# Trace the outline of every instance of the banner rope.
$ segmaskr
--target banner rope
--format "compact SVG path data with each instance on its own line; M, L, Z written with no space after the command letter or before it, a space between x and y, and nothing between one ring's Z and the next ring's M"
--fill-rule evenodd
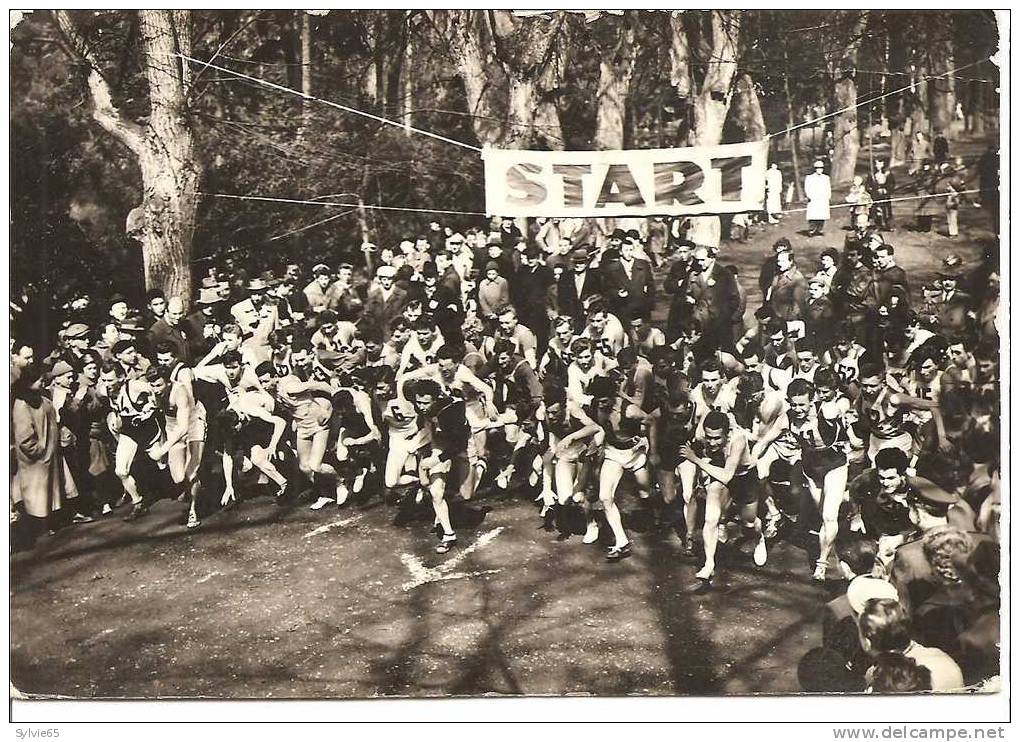
M307 94L301 91L271 82L267 80L213 64L211 61L204 61L177 52L175 56L196 64L231 74L239 78L251 81L269 88L293 94L303 99L317 102L351 113L406 130L412 131L444 142L475 151L482 152L481 148L399 122L389 119L322 98Z
M965 195L969 194L980 193L981 189L970 189L972 190L957 191L940 193L921 195L898 197L871 201L869 205L924 199L937 199L954 195ZM846 202L830 205L830 210L840 208L851 208L860 204ZM803 208L784 210L774 213L796 213L808 211L807 207Z
M207 197L251 201L323 206L359 209L360 208L391 211L433 214L440 214L486 216L484 212L438 209L429 209L368 204L347 203L339 202L315 200L295 199L249 195L200 192L199 195Z

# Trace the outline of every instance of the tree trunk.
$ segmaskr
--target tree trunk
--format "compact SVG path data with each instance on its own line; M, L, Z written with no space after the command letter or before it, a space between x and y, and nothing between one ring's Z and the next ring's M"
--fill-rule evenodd
M921 131L928 135L930 126L928 111L929 96L928 89L929 82L924 78L929 74L926 68L922 67L916 70L912 89L910 117L911 123L911 134Z
M860 139L856 104L857 98L857 86L852 76L846 76L837 82L834 88L833 105L835 110L848 109L833 118L833 151L830 176L833 185L843 184L852 180L855 171L860 145Z
M758 97L751 76L745 73L739 76L735 85L733 100L729 113L730 120L740 132L741 137L740 141L750 142L761 141L767 136L767 131Z
M307 96L312 95L312 64L311 17L306 11L298 11L301 15L301 91ZM311 108L311 100L302 99L302 129L307 129L310 122ZM299 132L299 138L305 132Z
M600 19L597 23L606 24L612 33L613 44L606 46L600 45L596 47L600 56L600 74L598 83L596 103L597 109L595 135L593 141L594 148L601 150L623 149L628 100L638 48L635 38L636 16L633 11L627 11L622 21L611 17Z
M947 140L951 138L951 125L955 118L956 103L955 86L955 76L952 71L954 65L951 44L947 50L945 43L937 46L938 55L933 48L934 70L936 74L945 75L929 81L929 90L931 100L930 107L933 130L937 133L941 132Z
M490 69L485 62L491 57L480 10L450 10L442 15L448 22L449 40L460 78L464 87L468 114L472 116L472 126L479 143L483 145L494 145L502 138L503 128L496 101L499 80L490 76ZM496 67L497 74L503 74Z
M790 148L793 170L795 199L799 202L804 201L803 186L800 167L799 131L787 131L787 143ZM792 129L796 124L794 106L789 82L791 75L788 50L788 46L785 35L783 41L783 50L785 69L783 78L788 117L788 129Z
M688 145L693 146L712 146L720 143L727 113L731 102L731 86L737 71L739 52L738 45L742 11L726 10L709 11L710 39L706 39L709 52L706 56L715 63L707 65L702 83L693 96ZM721 226L718 216L691 217L688 237L696 243L716 247L721 243ZM675 66L681 58L682 50L688 45L674 40L671 61ZM681 74L674 68L671 79L679 80L681 85L689 84L693 76L689 74ZM673 16L671 23L674 34L684 26ZM688 57L688 65L693 61Z
M413 125L414 95L413 77L414 67L414 35L409 28L405 38L404 83L404 88L402 104L402 119L406 136L410 137L413 133L411 129Z
M161 287L167 296L180 295L187 305L190 301L192 244L198 201L198 190L201 171L189 122L186 117L186 99L190 76L189 63L176 57L177 52L191 56L190 11L144 10L140 14L140 30L151 109L145 139L147 145L138 159L142 170L144 221L141 237L146 284L147 289Z
M832 99L833 109L843 111L833 118L833 151L830 175L831 180L834 185L846 183L852 180L856 167L860 144L860 134L858 122L856 71L858 52L868 24L868 13L864 11L852 11L858 14L852 23L846 43L841 73L834 86Z

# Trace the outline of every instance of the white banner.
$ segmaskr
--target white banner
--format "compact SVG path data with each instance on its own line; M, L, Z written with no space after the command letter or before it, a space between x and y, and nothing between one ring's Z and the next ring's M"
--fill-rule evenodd
M486 211L491 215L518 217L582 217L717 214L762 210L764 203L768 143L756 142L712 146L668 149L552 152L485 148L482 153L485 170Z

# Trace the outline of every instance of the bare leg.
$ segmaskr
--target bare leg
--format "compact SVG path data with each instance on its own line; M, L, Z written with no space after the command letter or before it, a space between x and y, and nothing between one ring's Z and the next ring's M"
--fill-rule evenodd
M838 533L838 513L845 494L848 474L848 466L842 466L827 473L823 482L821 508L822 524L819 530L819 537L820 553L818 561L819 565L828 563L829 556Z
M623 473L622 466L612 461L604 460L600 471L599 486L599 499L603 506L607 523L613 532L615 541L614 546L618 548L622 547L629 543L628 539L623 527L621 514L615 502L615 496L617 488Z
M723 511L728 504L728 493L724 485L716 481L712 481L706 488L705 520L702 532L705 552L705 563L702 569L695 575L700 579L710 579L715 569L715 559L718 537L718 528Z

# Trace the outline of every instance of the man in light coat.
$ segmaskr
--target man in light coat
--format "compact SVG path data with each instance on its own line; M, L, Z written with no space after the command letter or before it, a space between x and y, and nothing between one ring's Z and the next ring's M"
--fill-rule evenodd
M829 176L824 173L824 164L820 159L814 162L814 172L806 177L804 185L805 194L808 200L806 216L809 224L809 231L808 236L819 236L823 234L825 221L830 218L831 183Z

